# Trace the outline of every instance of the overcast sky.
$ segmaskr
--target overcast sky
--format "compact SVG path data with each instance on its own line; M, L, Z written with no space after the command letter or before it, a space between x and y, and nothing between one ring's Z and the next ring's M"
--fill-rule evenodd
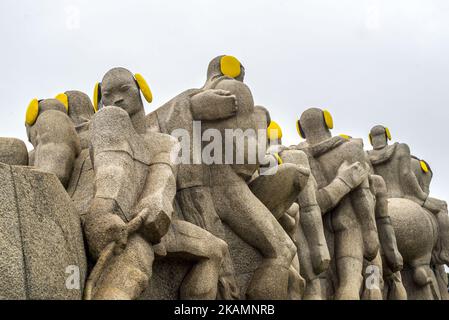
M1 81L0 136L13 136L26 140L24 121L26 107L32 98L47 98L70 89L81 90L91 95L94 85L110 67L122 66L143 74L152 88L155 100L145 108L149 112L184 90L203 85L209 60L220 54L236 55L245 66L248 83L258 104L266 106L284 130L284 144L296 144L301 139L296 135L295 121L306 107L315 106L330 109L335 119L335 134L343 133L366 139L371 126L382 124L390 128L395 141L408 142L413 153L429 162L435 174L432 190L434 196L449 200L448 132L449 98L449 1L443 0L318 0L252 1L230 0L147 1L77 0L0 0L0 63L3 76Z

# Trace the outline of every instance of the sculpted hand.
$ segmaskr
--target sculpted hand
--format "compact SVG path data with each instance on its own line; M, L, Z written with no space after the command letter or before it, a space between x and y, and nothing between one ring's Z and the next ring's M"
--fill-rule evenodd
M337 176L339 178L352 190L359 186L364 180L368 178L369 171L366 167L359 162L356 162L350 165L345 161L340 167L338 171Z
M141 219L142 223L141 233L144 237L148 241L153 244L158 244L161 240L164 235L168 232L171 221L171 212L167 212L168 210L172 211L171 204L164 204L163 202L164 200L162 196L153 196L153 197L145 199L145 208L141 210L138 216Z
M105 247L112 242L116 242L115 250L115 254L121 253L125 248L127 244L127 234L126 223L118 216L114 213L117 208L116 207L115 201L108 199L94 199L86 215L84 223L86 236L91 254L97 259Z

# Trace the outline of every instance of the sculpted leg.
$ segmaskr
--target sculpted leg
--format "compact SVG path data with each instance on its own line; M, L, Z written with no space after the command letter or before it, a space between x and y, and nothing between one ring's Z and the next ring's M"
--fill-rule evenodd
M369 261L373 260L378 253L379 247L379 241L375 217L374 204L371 192L369 188L362 185L354 190L351 194L351 201L354 208L356 208L357 216L361 227L363 240L364 250L364 257ZM368 181L365 182L368 184Z
M217 286L220 270L224 257L228 251L227 244L222 240L214 236L205 230L188 222L177 220L173 220L171 229L168 234L162 239L162 243L167 251L167 256L174 256L195 261L195 264L185 278L180 289L180 298L184 300L214 300L217 296Z
M193 187L180 190L177 194L177 199L183 214L185 220L202 228L208 231L217 237L224 240L225 238L225 232L224 227L217 213L216 213L209 187ZM236 283L235 277L235 273L232 260L228 249L226 249L223 256L224 261L221 268L219 280L219 298L225 300L240 299L240 294L239 289Z
M301 274L306 281L305 292L304 290L303 300L323 300L324 298L322 295L321 281L318 274L315 273L312 265L311 256L309 245L304 235L303 228L300 228L296 238L296 242L297 244L299 257ZM302 221L300 218L300 225Z
M446 203L444 203L444 208L438 212L435 216L438 223L439 233L437 245L435 249L434 257L436 261L438 261L442 264L449 264L449 217Z
M232 229L232 230L246 242L259 250L263 256L264 260L254 274L248 289L247 296L251 299L287 299L288 295L288 289L289 269L293 259L296 254L296 246L272 214L252 193L243 180L239 185L225 186L216 186L212 188L215 201L220 216Z
M376 223L381 247L382 257L385 262L386 267L390 270L390 274L402 270L403 265L403 259L398 249L395 232L391 223L391 219L388 212L388 199L387 188L384 180L382 177L375 175L370 175L370 182L373 193L376 198L375 209Z
M335 234L335 260L338 283L335 294L335 300L359 300L362 286L363 278L362 274L363 270L363 251L361 231L356 220L355 216L351 214L351 208L347 208L351 205L349 198L344 198L334 213L333 225Z
M154 259L154 255L152 247L139 235L134 235L129 239L126 247L122 254L113 257L110 264L105 269L100 282L94 295L94 299L99 300L136 300L147 287L152 274L152 266Z

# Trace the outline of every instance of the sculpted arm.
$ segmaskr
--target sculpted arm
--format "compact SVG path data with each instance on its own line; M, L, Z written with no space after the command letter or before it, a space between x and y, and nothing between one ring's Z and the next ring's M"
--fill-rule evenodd
M236 96L225 90L207 89L195 95L190 98L191 104L191 110L194 120L203 120L208 121L225 119L234 116L237 111L237 103Z
M398 147L399 159L400 163L399 164L400 175L401 179L401 183L404 189L405 193L405 198L412 200L419 203L423 205L426 200L428 196L421 188L417 179L411 168L411 158L410 151L409 147L405 144L400 144Z
M364 167L360 162L356 162L350 165L343 163L339 169L336 177L330 184L323 188L317 190L316 195L317 201L323 215L338 205L342 198L359 185L368 177L368 168Z
M159 243L161 239L167 232L171 222L173 211L173 203L176 193L176 181L177 167L174 162L173 154L176 152L178 142L173 138L167 135L157 134L158 138L155 144L162 149L159 153L155 155L149 168L145 186L143 190L137 207L138 215L143 221L143 231L146 238L153 243Z

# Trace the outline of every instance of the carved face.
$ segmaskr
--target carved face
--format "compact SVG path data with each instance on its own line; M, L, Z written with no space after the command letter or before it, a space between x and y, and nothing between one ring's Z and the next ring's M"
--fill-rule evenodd
M371 137L371 142L374 149L381 149L388 145L388 139L385 127L381 126L375 126L371 131L370 133Z
M141 111L144 107L140 95L140 90L132 73L124 68L115 68L106 73L101 84L102 100L102 106L115 106L124 109L130 116Z

